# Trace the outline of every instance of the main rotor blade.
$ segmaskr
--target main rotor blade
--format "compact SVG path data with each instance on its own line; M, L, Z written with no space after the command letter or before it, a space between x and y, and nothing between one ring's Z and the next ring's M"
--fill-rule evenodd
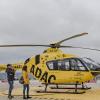
M59 45L64 42L71 39L82 36L87 34L89 33L84 33L86 32L79 34L78 34L65 39L58 42L55 44Z
M11 45L0 45L0 47L30 47L37 46L48 47L52 47L49 45L40 45L28 44L15 44Z
M100 51L99 49L89 48L80 47L68 46L59 46L62 48L74 48L85 49L89 50Z

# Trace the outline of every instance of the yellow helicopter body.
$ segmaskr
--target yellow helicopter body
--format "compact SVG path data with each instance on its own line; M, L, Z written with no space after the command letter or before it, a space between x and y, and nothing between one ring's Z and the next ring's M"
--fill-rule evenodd
M49 84L59 84L74 83L79 82L77 83L87 82L92 79L94 78L90 71L87 68L86 72L85 70L79 70L75 71L77 70L66 69L62 68L63 69L54 69L52 68L53 66L51 63L50 67L51 65L51 70L48 66L48 63L51 61L62 61L66 59L77 58L75 55L68 54L64 54L60 49L56 48L50 48L46 50L43 54L39 55L35 56L37 57L33 57L29 58L26 62L27 67L28 65L28 71L32 73L35 78L44 83ZM83 67L85 66L80 66Z

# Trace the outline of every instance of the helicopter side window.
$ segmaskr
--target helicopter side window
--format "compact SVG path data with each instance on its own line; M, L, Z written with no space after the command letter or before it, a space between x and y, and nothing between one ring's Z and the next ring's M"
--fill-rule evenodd
M71 70L78 70L77 64L75 59L71 59Z
M53 62L49 62L47 63L49 68L50 69L54 69L54 67Z
M59 60L47 62L47 65L50 70L62 70L62 71L66 70L70 70L70 66L68 58L67 60Z
M86 71L86 69L87 71L86 66L82 63L83 62L78 59L71 59L71 68L72 70L81 71Z
M57 61L49 61L51 62L47 62L48 68L51 70L58 70Z
M84 66L81 61L77 59L77 65L79 70L86 70Z
M70 70L70 66L69 59L65 59L67 60L58 60L57 65L58 63L57 67L58 65L58 70L64 70L62 71L66 70Z
M62 70L63 68L62 69L63 64L62 66L62 61L58 61L58 67L57 65L58 69L58 70Z
M58 70L57 61L54 61L53 64L53 68L54 70Z
M70 70L70 63L68 59L66 59L65 61L64 59L64 64L65 70Z

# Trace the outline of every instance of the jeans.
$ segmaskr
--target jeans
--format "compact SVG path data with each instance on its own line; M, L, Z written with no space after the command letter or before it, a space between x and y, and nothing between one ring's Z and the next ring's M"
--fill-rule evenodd
M11 81L8 81L9 87L8 96L12 96L11 95L13 88L13 83L15 82Z
M25 91L27 94L27 98L29 95L29 84L24 84L23 87L23 97L25 97ZM26 92L26 90L27 90L27 91Z

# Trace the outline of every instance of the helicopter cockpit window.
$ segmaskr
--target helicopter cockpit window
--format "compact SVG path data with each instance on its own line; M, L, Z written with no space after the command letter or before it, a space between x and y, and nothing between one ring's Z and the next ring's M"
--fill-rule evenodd
M86 71L87 69L85 65L83 65L85 64L80 61L82 60L76 59L71 59L71 69L74 70L79 71L77 70L82 71Z

